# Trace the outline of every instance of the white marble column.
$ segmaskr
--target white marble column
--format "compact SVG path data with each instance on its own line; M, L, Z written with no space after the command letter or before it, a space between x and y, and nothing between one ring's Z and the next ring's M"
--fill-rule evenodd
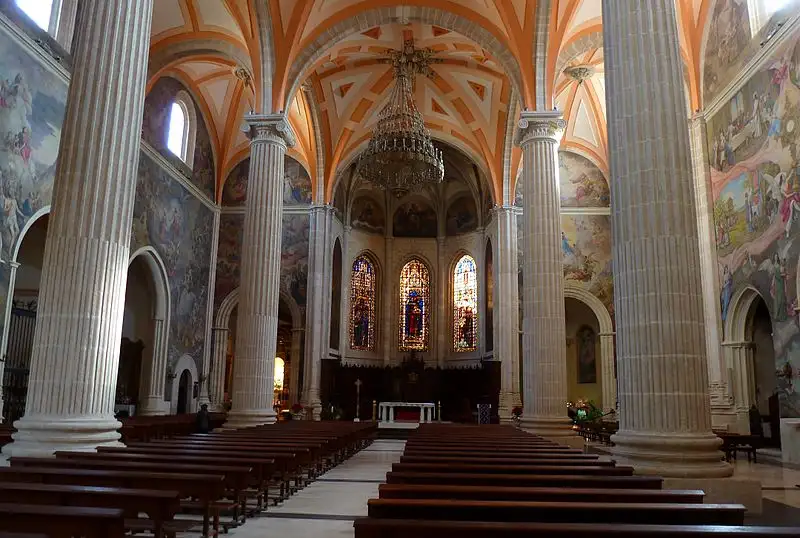
M53 9L51 13L50 30L59 44L68 52L72 52L73 38L77 22L78 8L79 0L55 0L53 3Z
M9 261L10 272L8 289L4 315L4 321L1 346L0 347L0 356L3 360L0 363L0 385L4 380L4 371L7 357L8 345L11 317L14 300L14 292L16 281L16 277L17 271L20 266L19 262ZM3 417L4 405L3 391L0 387L0 420L4 421Z
M304 358L302 354L302 342L305 330L303 327L294 327L292 331L291 356L291 374L289 378L289 398L292 405L300 401L302 396L299 392L299 375Z
M613 410L617 412L617 382L615 372L614 355L615 357L614 343L615 333L599 333L601 352L601 381L603 410L606 414Z
M304 361L303 402L306 407L310 407L314 418L318 419L321 412L320 387L321 379L321 362L328 355L330 330L329 301L325 298L330 295L330 287L325 285L330 279L326 273L331 273L332 246L328 245L333 211L331 207L323 205L311 207L310 224L306 326L314 329L307 335Z
M433 291L435 298L437 296L434 323L437 333L436 346L431 351L435 352L436 366L444 369L445 357L450 355L453 345L453 330L449 323L453 317L450 311L452 307L452 299L447 295L450 287L450 276L448 272L449 262L446 258L446 238L442 229L437 239L437 258L438 270ZM439 228L444 228L443 223Z
M203 350L203 358L202 369L199 380L200 384L200 389L198 405L208 404L210 408L212 404L210 393L211 389L210 384L212 362L212 358L214 351L212 335L214 321L214 306L218 249L221 214L218 207L214 211L214 216L212 242L212 248L209 260L210 267L208 280L207 293L205 339L205 344Z
M499 417L502 422L511 422L511 410L519 400L519 318L518 263L518 246L516 214L512 207L496 207L495 214L497 229L496 253L494 268L495 286L494 290L495 358L501 362L501 379L499 401Z
M756 391L756 381L754 377L754 351L752 342L725 342L723 346L723 350L727 356L727 360L731 367L731 395L734 401L733 406L733 415L732 424L729 424L729 432L749 435L750 431L748 410L753 403L757 404Z
M153 347L151 360L143 362L142 378L146 379L140 390L141 407L137 411L138 415L152 416L168 414L168 404L164 401L166 376L167 354L167 329L164 319L153 319Z
M113 416L133 209L138 163L152 12L151 0L84 0L82 8L93 15L81 18L73 57L74 63L63 126L43 264L36 329L34 336L25 416L17 422L13 443L4 447L3 454L14 456L50 456L56 450L93 450L98 446L118 445L120 423Z
M273 385L278 319L282 224L282 195L286 147L294 145L295 139L287 118L281 114L267 115L249 115L245 117L251 129L251 159L244 225L241 262L240 297L237 319L236 348L232 393L232 406L225 428L243 428L276 422L276 415L273 409Z
M213 327L212 334L213 350L211 360L211 368L209 380L209 398L211 403L210 407L212 411L220 412L224 410L225 375L226 367L229 330L227 327Z
M392 350L396 345L398 334L393 328L397 326L396 316L394 316L394 307L397 299L394 292L395 288L394 283L398 281L399 271L395 272L393 250L393 238L389 229L391 226L391 218L387 218L387 234L385 238L385 269L384 274L380 275L383 291L382 301L380 301L382 311L381 316L382 327L381 336L383 346L383 361L385 366L391 364ZM393 213L387 213L389 216Z
M604 40L611 178L613 244L620 414L620 430L613 438L615 456L636 466L637 472L684 478L731 476L733 467L721 461L718 447L721 442L711 431L706 347L697 222L683 80L683 63L679 52L675 0L607 0L603 2Z
M522 112L519 124L518 142L523 151L524 211L523 245L524 261L524 306L528 333L524 353L524 407L521 424L523 428L546 437L561 438L574 436L567 414L567 383L563 259L561 235L559 169L557 150L566 124L559 111L545 112Z

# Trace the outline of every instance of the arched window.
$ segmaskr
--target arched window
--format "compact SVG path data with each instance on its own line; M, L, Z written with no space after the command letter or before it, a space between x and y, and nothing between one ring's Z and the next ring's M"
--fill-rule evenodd
M186 91L181 90L176 95L170 110L167 131L167 149L177 156L191 168L193 164L197 129L197 119L194 102Z
M477 347L477 272L475 259L468 255L463 255L457 263L454 271L453 306L454 310L453 322L454 351L459 352L474 351Z
M400 321L399 350L404 351L426 351L428 346L429 320L430 274L425 264L420 259L412 259L403 267L400 277Z
M375 347L376 301L377 281L375 267L368 257L361 255L355 261L352 269L350 295L350 349L373 351Z
M54 0L16 0L17 6L38 26L43 30L52 34L54 29L51 26L51 19L54 14Z

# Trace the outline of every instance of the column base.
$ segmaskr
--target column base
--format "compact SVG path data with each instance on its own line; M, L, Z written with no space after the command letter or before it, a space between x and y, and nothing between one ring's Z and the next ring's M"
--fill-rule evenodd
M159 416L168 415L170 410L170 403L158 398L147 398L142 404L141 409L137 411L137 415L146 416Z
M722 440L710 432L706 434L699 433L689 434L646 432L620 431L610 438L615 445L611 452L619 463L633 466L636 474L655 475L671 478L725 478L733 475L733 467L722 459L723 455L719 450Z
M275 412L271 407L267 409L262 409L240 410L232 409L229 413L223 428L227 430L234 429L239 429L259 426L269 424L273 424L277 422L277 416Z
M565 445L572 447L583 447L584 441L576 433L572 428L572 422L567 418L539 417L527 418L523 416L520 420L520 428L526 431Z
M118 430L122 424L110 415L90 415L67 417L60 415L43 415L25 416L14 424L18 431L12 434L13 442L3 447L2 454L8 457L52 457L56 451L78 451L93 452L99 447L123 447Z

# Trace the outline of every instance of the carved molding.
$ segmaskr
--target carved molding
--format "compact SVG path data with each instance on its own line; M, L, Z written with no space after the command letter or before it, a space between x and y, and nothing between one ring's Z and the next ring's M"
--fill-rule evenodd
M252 144L257 143L265 143L282 144L288 147L293 147L296 143L296 137L286 115L282 114L276 114L260 115L253 114L244 116L249 129L248 135Z
M562 113L558 111L536 112L528 112L526 111L521 114L515 139L515 143L521 147L536 141L544 141L556 144L559 144L567 125Z

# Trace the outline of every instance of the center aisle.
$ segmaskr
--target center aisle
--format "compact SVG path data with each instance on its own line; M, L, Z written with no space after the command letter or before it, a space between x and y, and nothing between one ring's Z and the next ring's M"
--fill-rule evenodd
M378 485L385 481L387 472L391 470L392 463L399 462L406 441L392 440L376 440L372 445L323 475L313 483L277 507L272 507L263 515L249 519L245 525L229 532L229 536L237 538L262 538L266 536L296 536L305 538L354 537L353 520L367 515L367 500L378 496Z

